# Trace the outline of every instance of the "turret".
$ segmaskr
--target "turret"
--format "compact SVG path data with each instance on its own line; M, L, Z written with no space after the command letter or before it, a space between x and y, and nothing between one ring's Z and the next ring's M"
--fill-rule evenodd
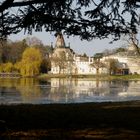
M65 48L65 43L62 33L58 33L57 36L55 47L58 48Z

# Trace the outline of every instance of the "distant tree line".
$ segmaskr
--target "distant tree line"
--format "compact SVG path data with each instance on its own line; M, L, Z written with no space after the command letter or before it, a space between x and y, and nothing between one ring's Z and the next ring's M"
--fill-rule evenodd
M32 76L36 75L40 73L47 73L50 69L50 62L49 57L48 57L52 50L51 46L47 45L48 46L44 46L43 43L36 38L27 38L20 41L16 41L14 42L10 41L0 42L0 72L8 73L11 72L17 72L24 76ZM32 41L33 39L33 43Z

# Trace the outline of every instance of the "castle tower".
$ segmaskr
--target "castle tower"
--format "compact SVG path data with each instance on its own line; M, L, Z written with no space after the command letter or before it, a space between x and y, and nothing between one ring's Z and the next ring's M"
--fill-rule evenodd
M65 43L62 33L58 33L57 36L55 47L58 48L65 48Z

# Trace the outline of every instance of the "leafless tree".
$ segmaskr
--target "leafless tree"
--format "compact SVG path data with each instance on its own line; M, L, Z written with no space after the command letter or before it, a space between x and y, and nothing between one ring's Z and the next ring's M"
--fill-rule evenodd
M96 74L99 75L99 69L102 68L106 67L105 63L101 62L99 57L97 60L96 58L92 64L90 64L90 66L95 68L96 70Z
M129 35L129 40L128 41L129 45L133 45L133 46L135 49L137 54L140 55L139 46L139 40L137 39L136 34L132 33L130 34Z
M105 60L106 64L107 69L108 67L109 73L110 75L115 74L116 71L118 67L118 61L119 60L110 58Z

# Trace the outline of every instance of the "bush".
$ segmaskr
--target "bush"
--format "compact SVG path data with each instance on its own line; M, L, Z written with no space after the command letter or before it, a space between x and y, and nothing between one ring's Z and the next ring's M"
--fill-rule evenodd
M3 66L3 72L8 73L12 72L12 71L14 68L13 64L10 62L6 63L4 63Z

